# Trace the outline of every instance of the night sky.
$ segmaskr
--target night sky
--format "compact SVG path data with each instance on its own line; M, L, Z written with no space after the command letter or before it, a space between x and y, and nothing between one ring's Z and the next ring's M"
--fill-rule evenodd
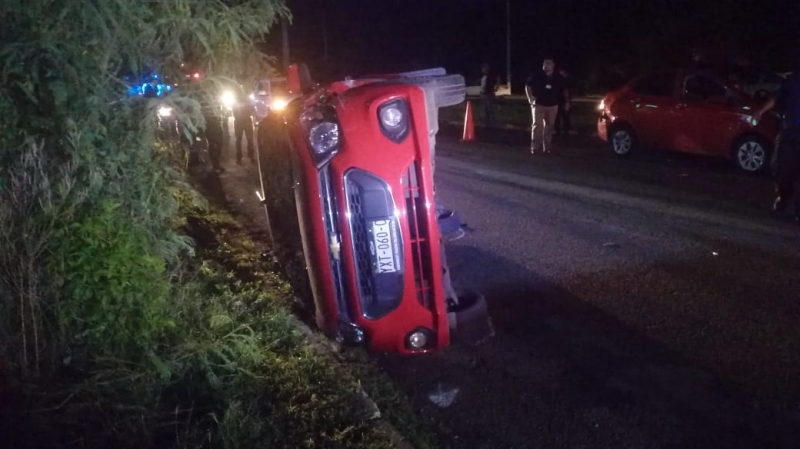
M699 46L715 57L748 61L775 70L791 70L800 40L800 0L584 0L511 0L512 56L512 79L518 86L533 68L540 67L543 56L550 55L579 77L590 77L597 72L622 63L634 67L655 63L688 61L691 47ZM289 31L292 62L306 61L316 79L442 66L453 72L463 73L471 83L478 77L481 63L488 62L504 77L506 47L505 0L288 0L294 19ZM280 57L280 31L277 27L269 39L269 52ZM328 41L327 60L325 56L324 35Z

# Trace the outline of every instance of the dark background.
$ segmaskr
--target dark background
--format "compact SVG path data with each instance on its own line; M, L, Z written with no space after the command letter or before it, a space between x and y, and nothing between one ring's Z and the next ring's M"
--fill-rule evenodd
M792 0L511 0L512 58L512 83L519 88L532 69L540 67L542 57L549 55L586 84L599 83L608 71L634 72L644 66L660 63L679 64L688 62L692 48L699 48L710 59L749 63L768 70L793 70L800 40L800 1ZM321 80L365 73L409 70L439 66L466 75L469 84L476 84L482 62L488 62L504 79L506 72L506 1L499 0L289 0L288 4L294 16L289 32L291 62L306 62L315 78ZM278 26L268 39L266 50L281 62L281 34Z

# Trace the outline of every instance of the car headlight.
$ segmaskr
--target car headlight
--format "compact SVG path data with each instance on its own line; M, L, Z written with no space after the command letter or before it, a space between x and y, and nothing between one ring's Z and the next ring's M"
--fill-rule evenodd
M408 134L409 130L409 113L407 103L402 99L398 99L387 102L378 108L378 119L382 133L388 138L396 143L402 142Z
M337 148L339 144L339 125L333 122L323 121L312 126L309 130L308 136L309 142L314 153L318 155L326 155Z
M314 107L303 112L300 117L300 121L306 131L307 139L311 150L312 156L318 168L321 167L327 163L332 157L336 155L340 147L341 136L340 129L333 107Z
M236 98L233 92L229 91L224 91L221 97L221 102L224 107L229 110L231 110L236 102Z
M172 108L170 107L163 106L158 109L157 113L159 117L168 117L172 115Z
M287 106L289 102L284 98L277 98L272 101L270 106L272 110L280 111L285 109Z

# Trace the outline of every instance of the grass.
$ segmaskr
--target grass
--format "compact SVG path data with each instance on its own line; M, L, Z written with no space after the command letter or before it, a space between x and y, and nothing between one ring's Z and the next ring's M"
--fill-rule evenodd
M186 232L198 241L196 257L188 258L171 292L169 316L175 324L143 362L106 357L89 360L65 359L58 373L50 379L39 379L27 385L3 385L0 381L0 432L4 448L69 447L350 448L396 448L393 434L365 408L364 391L374 398L385 420L399 429L414 448L439 448L432 426L416 415L409 401L362 351L351 351L337 356L319 349L325 340L302 332L290 310L295 300L289 285L273 272L272 259L226 212L207 208L193 210L186 218Z
M296 378L287 375L279 380L288 384L289 389L305 396L316 381L331 386L339 384L339 399L329 396L324 400L316 393L318 399L299 408L308 420L314 421L333 413L326 407L357 402L355 407L349 407L351 416L356 422L363 411L363 403L354 392L363 390L380 409L381 419L395 427L407 442L418 449L443 447L431 423L423 420L415 411L409 399L369 356L362 348L351 348L337 353L318 349L331 347L325 337L315 334L303 342L308 363L327 375L325 379L311 378L306 374ZM273 299L279 306L282 314L289 317L289 311L301 300L293 296L291 287L275 274L271 256L267 248L259 247L247 232L238 225L231 216L221 210L213 210L201 217L190 218L189 226L194 228L193 235L203 234L199 247L202 256L216 261L232 273L234 279L244 279L248 282L260 282L266 291L273 292ZM360 433L372 434L373 438L356 447L383 447L387 435L372 422L368 427L356 429ZM214 229L214 238L209 240L210 233L204 231Z

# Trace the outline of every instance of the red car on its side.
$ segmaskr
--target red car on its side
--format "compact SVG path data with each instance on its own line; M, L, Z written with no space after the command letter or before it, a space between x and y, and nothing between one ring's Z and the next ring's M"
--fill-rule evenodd
M766 114L758 123L751 116L762 104L708 72L687 70L656 71L640 77L617 91L607 94L599 106L601 113L598 123L598 136L610 144L612 151L619 156L626 156L639 147L651 148L722 157L734 160L739 168L747 172L757 172L767 167L779 128L779 120L774 114Z
M464 102L464 77L447 74L440 69L335 82L325 86L313 85L301 67L294 66L287 81L293 97L281 112L274 111L259 124L259 153L263 190L275 241L293 256L302 253L305 266L297 270L307 282L314 300L317 324L326 333L348 343L363 343L376 352L422 353L446 347L450 341L433 183L433 149L438 120L438 107ZM299 239L303 245L290 246Z

